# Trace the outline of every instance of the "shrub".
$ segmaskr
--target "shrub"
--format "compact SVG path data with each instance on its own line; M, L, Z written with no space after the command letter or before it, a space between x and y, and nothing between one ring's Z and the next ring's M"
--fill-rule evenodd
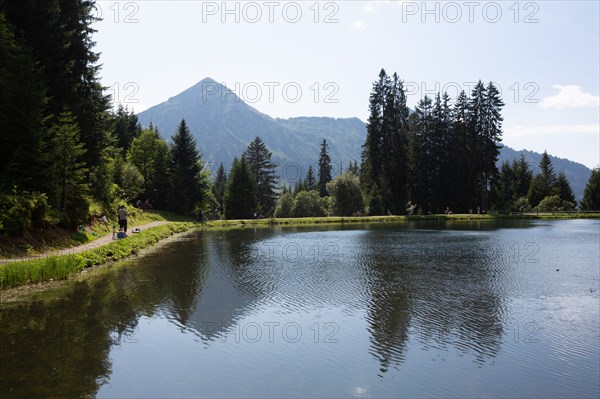
M321 197L319 200L319 205L323 211L326 217L327 216L331 216L332 214L332 198L331 196L327 196L325 197Z
M10 194L4 194L0 195L0 233L13 235L22 233L27 231L33 226L39 226L43 224L48 210L47 198L45 194L41 193L30 193L26 192L18 193L14 191Z
M516 211L523 212L531 211L532 208L527 198L525 197L519 197L515 203L514 207Z
M561 200L561 198L557 195L551 195L553 196L548 196L543 199L534 210L542 212L553 211L570 211L574 210L574 204L570 202Z
M319 200L320 200L319 192L315 190L310 191L305 191L299 192L294 200L293 208L292 212L294 217L317 217L324 216L325 212L320 206Z
M358 177L352 173L346 172L340 175L339 175L332 181L327 184L327 191L332 195L332 210L334 215L339 216L350 216L363 210L363 197Z
M369 216L376 216L383 215L384 213L383 199L379 194L372 190L367 196L366 203L366 211Z
M275 214L274 214L276 218L287 218L292 217L293 213L294 200L291 194L287 192L280 197L275 210Z

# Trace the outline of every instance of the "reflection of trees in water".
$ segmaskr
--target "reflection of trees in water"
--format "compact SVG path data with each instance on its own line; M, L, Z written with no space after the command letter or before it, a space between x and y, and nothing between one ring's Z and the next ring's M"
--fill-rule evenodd
M364 257L369 259L370 272L367 283L370 287L371 295L367 318L371 335L371 346L373 355L380 360L382 374L393 364L403 364L409 336L416 339L423 349L446 349L453 347L466 354L473 353L475 362L482 364L499 350L502 333L502 302L492 283L496 272L490 261L497 255L490 252L483 237L469 238L469 244L465 245L464 238L455 240L434 233L396 232L390 237L390 232L373 232L364 236L364 248L371 254Z
M0 342L1 354L0 393L13 397L69 397L93 396L103 381L109 379L111 366L108 357L114 338L134 329L137 323L136 313L126 293L127 289L119 286L115 279L103 279L93 285L86 282L77 283L72 289L61 295L61 299L49 302L36 301L32 303L2 308L0 314Z
M110 379L111 369L109 355L111 346L129 338L134 339L139 316L153 316L163 303L172 303L178 317L183 323L202 286L202 260L196 254L194 258L177 258L178 264L173 263L172 253L166 259L163 254L154 254L141 258L142 265L134 264L106 272L85 281L68 283L45 295L56 295L58 299L33 300L27 303L0 307L0 397L93 397L102 384Z

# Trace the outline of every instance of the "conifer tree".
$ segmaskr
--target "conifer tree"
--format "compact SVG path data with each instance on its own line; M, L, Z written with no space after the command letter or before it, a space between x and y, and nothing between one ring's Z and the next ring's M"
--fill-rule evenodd
M395 72L391 78L386 89L386 99L382 115L383 115L382 131L383 141L381 151L381 176L380 187L383 200L384 212L397 213L403 212L405 203L407 178L408 171L407 167L408 161L407 157L408 135L408 118L409 112L406 103L406 97L402 82Z
M559 196L562 201L566 201L572 203L573 205L577 204L572 190L568 180L564 172L560 172L556 180L554 187L553 193Z
M593 169L589 179L585 187L583 197L581 204L581 208L586 211L595 211L600 210L600 168L598 167Z
M465 92L461 91L456 99L453 111L453 115L450 132L449 147L451 150L448 156L448 163L447 174L450 183L446 206L451 208L454 212L467 212L475 208L478 202L478 195L476 181L477 166L475 158L473 154L475 151L475 138L469 128L470 113L469 108L468 98Z
M248 165L256 178L257 188L258 213L265 216L269 216L273 214L275 207L277 198L276 187L278 179L276 172L277 164L271 160L272 155L260 137L256 136L249 144L243 155Z
M323 139L321 144L319 157L318 164L319 169L318 172L318 177L317 188L321 197L327 196L327 191L326 186L328 182L332 180L332 166L331 159L328 153L328 145L326 139Z
M304 181L304 185L307 191L309 191L316 190L317 186L316 180L312 166L313 165L309 165L307 171L306 177Z
M411 167L409 175L410 193L409 199L414 203L424 212L428 212L432 210L432 188L435 170L434 163L434 159L431 152L433 147L432 141L434 137L434 127L432 101L426 94L418 103L412 119L413 123L410 136L410 147Z
M352 173L356 176L359 176L360 172L357 161L355 160L354 162L350 161L349 164L348 168L348 172Z
M223 201L225 219L245 219L254 218L258 206L257 197L257 185L255 177L244 157L239 158L235 157L232 166L228 179Z
M520 157L512 162L512 168L514 177L513 192L513 200L517 200L522 197L526 197L531 184L532 176L532 172L527 162L523 153L521 153Z
M42 146L44 126L44 110L47 100L44 87L41 81L41 73L34 60L29 48L17 38L12 27L0 9L0 158L0 191L23 190L32 191L39 190L44 186L45 176L41 171L45 167L42 163Z
M556 176L553 168L552 163L547 151L544 151L539 166L540 172L533 177L531 183L528 193L528 199L530 204L535 207L546 197L552 195L556 182Z
M502 164L500 169L498 178L496 182L494 191L496 208L503 211L510 211L514 202L514 196L515 178L514 171L509 162L505 160Z
M200 154L196 146L196 142L189 130L185 120L181 120L176 133L172 138L170 166L169 170L170 176L171 188L169 202L169 207L172 211L188 215L193 213L198 205L202 205L208 198L207 193L209 186L209 177L204 165Z
M70 218L71 224L76 224L81 221L87 212L87 202L86 197L88 190L86 182L86 169L83 160L86 150L80 138L80 129L73 115L69 111L64 111L59 116L57 121L52 126L50 130L51 138L46 149L52 177L49 181L51 204L56 208L66 213Z
M213 190L213 194L218 204L218 213L223 215L223 206L224 196L227 184L227 175L223 163L221 162L217 171L212 189Z
M133 140L141 135L142 131L140 124L139 124L137 115L120 104L119 105L116 112L113 117L113 132L118 148L122 148L124 156L128 152Z
M381 196L380 178L382 159L381 155L383 143L383 126L384 118L383 111L386 98L386 91L390 85L389 78L384 69L381 69L377 81L373 82L373 86L369 100L369 115L367 123L367 135L364 143L362 147L361 162L361 180L362 190L366 193L371 193L375 196Z

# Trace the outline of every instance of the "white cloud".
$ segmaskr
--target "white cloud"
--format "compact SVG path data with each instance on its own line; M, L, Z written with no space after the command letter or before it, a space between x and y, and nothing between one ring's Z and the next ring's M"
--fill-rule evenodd
M362 8L363 11L370 13L372 13L376 11L376 9L373 4L372 2L367 2Z
M356 30L362 30L367 28L369 26L365 22L357 20L355 20L352 24L352 28Z
M573 125L561 125L539 126L521 126L521 125L509 127L505 127L504 132L504 137L522 137L529 136L552 135L600 135L600 124L575 124Z
M371 0L366 2L364 6L363 5L362 10L368 13L372 13L376 12L380 5L387 5L392 3L391 1L387 0ZM402 3L402 1L398 1L395 3Z
M577 85L553 85L553 88L559 90L559 91L556 95L544 98L539 104L540 108L549 109L582 108L587 107L600 107L600 96L594 96L589 93L584 93L582 88Z

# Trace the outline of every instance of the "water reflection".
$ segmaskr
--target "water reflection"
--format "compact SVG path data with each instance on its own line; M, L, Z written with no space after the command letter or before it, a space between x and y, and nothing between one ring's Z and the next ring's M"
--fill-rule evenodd
M256 257L253 247L255 243L272 235L271 231L267 229L252 229L240 231L226 231L206 234L200 233L197 240L203 248L204 262L207 271L202 277L204 288L201 295L189 296L188 301L190 305L190 315L185 323L187 327L195 331L205 340L212 341L226 334L251 305L265 295L265 288L257 283L258 279L253 277L254 270L249 266L251 261Z
M371 272L367 282L371 292L367 318L371 335L373 355L379 359L382 373L386 372L392 364L403 364L407 341L411 337L420 343L423 350L442 349L453 346L466 353L473 352L475 361L481 363L487 358L492 358L499 349L502 333L502 300L490 282L497 278L500 269L494 261L500 261L488 245L487 235L456 232L432 232L398 230L391 232L372 232L363 236L362 259L369 264ZM463 245L465 240L469 242L468 246Z
M82 281L67 283L26 302L0 306L0 395L15 397L90 397L112 384L115 350L163 332L152 329L140 332L140 319L146 324L160 318L181 336L194 336L195 346L185 347L196 355L184 359L194 368L203 366L211 390L201 392L220 392L230 379L254 387L255 381L245 381L245 375L263 379L264 390L276 397L295 385L298 395L341 396L350 393L374 383L368 376L376 377L381 385L369 388L375 396L458 394L462 391L422 390L428 374L437 375L430 358L457 355L473 367L484 370L503 352L511 364L543 358L556 364L548 374L559 373L561 364L583 362L577 370L588 376L598 376L595 354L585 353L590 348L597 351L598 323L589 325L590 295L597 299L598 267L588 263L600 253L591 251L599 235L575 222L571 230L553 230L543 226L520 233L505 228L528 227L520 222L516 225L502 223L449 229L436 223L419 225L419 229L407 229L405 225L363 225L237 230L198 233L165 246L157 252ZM304 321L305 334L315 323L321 330L332 321L339 330L337 345L322 345L322 339L291 345L287 342L232 345L227 334L238 334L241 323L284 321ZM518 348L523 354L504 350L515 336L514 319L530 322L535 315L536 337L550 340L548 352L536 352L533 346ZM512 257L516 241L522 247L532 238L543 247L542 236L550 231L555 237L543 251L550 255L533 266ZM557 240L590 255L580 259L572 280L558 279L553 261L562 262ZM595 391L587 385L573 385L563 379L561 385L583 394ZM173 348L174 338L150 348L168 354ZM411 382L411 377L421 389L398 391L400 381ZM546 311L555 330L544 333L542 318ZM176 369L185 354L163 358ZM577 351L561 340L565 335L578 340ZM238 357L242 367L238 370L222 359ZM569 309L545 305L566 303L565 298L572 298ZM495 385L497 391L513 397L511 389ZM522 374L551 385L545 376ZM253 393L232 388L223 391L232 394ZM545 299L554 292L564 295L564 299ZM185 371L182 376L168 375L164 377L187 381ZM573 309L577 308L582 314L573 322ZM343 377L354 375L349 389ZM493 378L480 377L484 382L497 383ZM461 385L460 381L448 380L446 385ZM574 242L568 239L573 232L579 234ZM474 390L474 397L488 391ZM575 293L585 284L582 296ZM324 381L311 385L308 381Z

